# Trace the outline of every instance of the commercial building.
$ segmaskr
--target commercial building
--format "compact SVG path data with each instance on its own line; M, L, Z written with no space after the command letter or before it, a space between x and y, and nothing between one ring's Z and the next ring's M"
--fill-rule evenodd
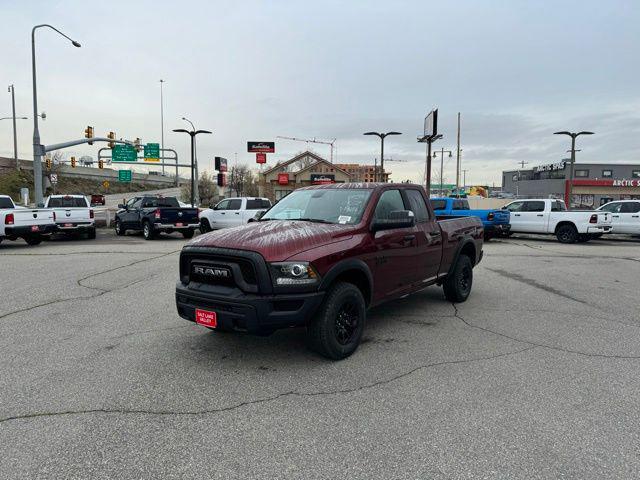
M350 174L336 165L331 163L313 152L305 151L284 162L278 164L260 174L259 195L268 198L272 201L277 201L295 189L315 184L351 182Z
M610 201L625 199L640 199L640 164L580 163L575 163L574 168L574 176L571 203L572 208L596 208ZM528 169L503 171L502 180L502 190L520 197L561 198L568 204L570 168L570 163L565 161L552 164L541 165Z
M371 165L351 164L334 164L339 168L349 173L352 182L364 183L375 182L376 180L375 171L375 167ZM378 173L383 179L377 181L388 182L391 172L381 172L378 167Z

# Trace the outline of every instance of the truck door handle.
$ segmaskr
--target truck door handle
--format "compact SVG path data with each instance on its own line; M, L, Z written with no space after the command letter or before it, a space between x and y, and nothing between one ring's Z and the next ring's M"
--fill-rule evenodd
M241 213L237 212L234 214L238 215Z
M640 216L638 215L632 215L632 218L640 218Z
M221 215L225 215L225 212L221 212Z
M404 241L407 242L415 240L415 235L413 234L409 234L411 235L405 235L403 238Z
M545 215L541 214L537 214L538 217L542 217Z
M619 215L612 215L613 218L619 218Z
M428 233L432 236L439 236L441 235L441 231L437 230L435 230L431 232Z
M521 215L517 213L515 214L513 215L515 216L519 216Z

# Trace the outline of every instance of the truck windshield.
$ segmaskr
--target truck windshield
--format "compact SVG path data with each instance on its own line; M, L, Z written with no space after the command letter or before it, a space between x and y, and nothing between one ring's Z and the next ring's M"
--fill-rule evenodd
M295 191L285 197L263 216L260 220L304 220L324 223L357 224L361 219L370 194L370 190L358 189L318 189L316 190L301 190Z
M49 199L48 206L50 208L83 208L88 207L85 197L55 197Z

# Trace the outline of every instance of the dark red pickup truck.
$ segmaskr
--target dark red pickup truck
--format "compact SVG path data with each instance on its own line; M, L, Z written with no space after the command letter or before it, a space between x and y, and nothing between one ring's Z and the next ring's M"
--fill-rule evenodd
M471 291L474 267L482 258L483 225L477 217L436 218L422 187L409 184L364 183L319 185L295 190L266 212L259 221L198 236L183 248L180 259L180 279L176 287L177 310L180 316L215 330L234 330L266 335L280 328L306 326L312 348L331 359L345 358L355 351L361 340L368 308L436 284L443 286L446 298L453 302L464 302Z

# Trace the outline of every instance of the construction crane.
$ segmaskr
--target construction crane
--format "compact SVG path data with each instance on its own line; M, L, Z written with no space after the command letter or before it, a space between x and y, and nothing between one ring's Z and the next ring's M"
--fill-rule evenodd
M385 158L385 161L390 162L408 162L408 160L404 159L397 159L389 158Z
M328 145L330 146L330 162L333 163L334 155L334 151L336 139L335 138L330 141L317 140L315 137L312 139L305 139L293 137L277 136L276 138L303 142L308 143L312 143Z

